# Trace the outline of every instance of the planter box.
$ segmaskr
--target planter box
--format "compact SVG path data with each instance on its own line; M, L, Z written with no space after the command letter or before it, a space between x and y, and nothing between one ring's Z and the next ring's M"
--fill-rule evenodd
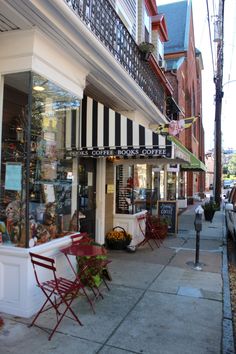
M209 221L212 222L215 212L215 210L204 210L204 213L205 221Z
M187 199L177 199L177 203L178 209L183 209L187 208Z
M116 214L115 213L113 222L115 226L119 225L119 226L123 227L126 231L132 235L132 239L130 244L131 246L135 246L141 242L144 238L140 229L137 219L137 217L147 213L147 211L143 211L135 214Z
M72 274L66 258L59 250L71 244L70 236L66 236L28 249L11 246L0 246L0 312L17 316L29 318L39 310L45 298L41 290L37 287L30 258L29 251L34 252L46 256L56 258L57 269L61 276L69 277ZM71 257L71 260L74 265L76 264L76 257ZM45 280L47 277L47 270L45 270Z

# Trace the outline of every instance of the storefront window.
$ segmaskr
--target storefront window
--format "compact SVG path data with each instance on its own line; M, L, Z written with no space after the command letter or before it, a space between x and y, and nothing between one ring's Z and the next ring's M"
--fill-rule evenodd
M167 172L167 200L175 200L176 198L176 172Z
M79 103L78 99L40 75L29 73L8 74L4 78L4 89L2 127L1 192L1 221L0 225L4 243L24 247L32 246L43 243L63 235L70 230L73 211L76 209L77 191L76 185L77 179L75 172L76 159L69 157L67 153L68 143L71 139L71 119L78 119L78 111Z
M185 172L181 171L180 173L179 171L178 180L178 199L185 199L186 197L186 192L185 183L186 185L185 176Z
M134 203L133 205L134 193L134 169L133 165L121 165L116 167L116 213L121 214L133 214L134 212Z
M157 206L157 201L160 197L160 172L158 171L150 165L143 164L127 165L122 165L116 166L116 213L121 214L132 214L140 212L146 210L150 211L151 213L155 213Z

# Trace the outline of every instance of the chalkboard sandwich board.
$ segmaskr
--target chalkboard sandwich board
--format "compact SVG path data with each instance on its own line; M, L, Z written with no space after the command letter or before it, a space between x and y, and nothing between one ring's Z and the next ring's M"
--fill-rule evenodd
M168 234L176 234L177 232L177 202L175 201L158 201L157 209L158 211L158 216L167 220L168 224Z

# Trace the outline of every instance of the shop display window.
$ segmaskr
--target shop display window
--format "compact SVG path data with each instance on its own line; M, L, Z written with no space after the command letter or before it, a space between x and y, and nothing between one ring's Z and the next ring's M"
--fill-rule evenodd
M185 199L186 197L186 183L185 172L181 171L180 173L179 171L178 180L178 199Z
M176 172L167 172L167 200L175 200L176 198Z
M159 186L157 186L157 175L152 172L152 166L144 164L127 165L126 164L122 165L116 166L116 199L115 210L117 214L134 214L146 210L152 211L156 209L157 203L159 196Z
M64 90L45 78L32 72L5 75L4 80L3 110L2 125L1 158L0 232L2 233L3 244L24 247L34 246L64 235L70 231L70 223L73 212L72 204L76 207L77 195L75 169L76 158L69 157L66 143L70 136L69 122L73 114L78 116L79 100Z

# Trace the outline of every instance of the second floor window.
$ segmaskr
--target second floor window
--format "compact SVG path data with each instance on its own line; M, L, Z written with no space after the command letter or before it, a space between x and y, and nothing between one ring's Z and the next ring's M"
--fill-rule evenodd
M164 59L164 45L162 41L161 42L160 38L158 38L158 49L159 59L162 60Z
M143 39L147 42L150 42L150 19L147 12L146 8L144 8L144 34L145 38Z

